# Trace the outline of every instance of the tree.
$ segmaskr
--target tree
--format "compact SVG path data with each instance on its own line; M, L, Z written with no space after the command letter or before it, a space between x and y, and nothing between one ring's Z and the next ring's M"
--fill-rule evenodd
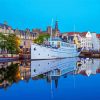
M41 44L43 44L44 40L48 40L49 37L50 39L50 35L45 33L43 34L39 34L38 38L34 40L34 43Z
M4 35L2 34L4 33L0 33L0 46L1 50L5 51L6 47L6 43L7 37Z
M19 53L19 42L17 41L19 41L15 34L9 34L7 37L6 47L8 51L12 54L14 54L15 52L15 54Z
M20 51L19 47L20 43L20 39L18 37L17 38L15 34L3 35L1 32L0 34L0 47L2 50L6 50L10 53L12 54L16 54L19 53L19 49Z

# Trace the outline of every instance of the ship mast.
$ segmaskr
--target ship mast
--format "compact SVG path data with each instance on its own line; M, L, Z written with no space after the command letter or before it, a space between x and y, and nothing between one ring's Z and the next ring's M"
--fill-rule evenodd
M52 31L53 21L53 17L51 23L51 28L50 39L52 42Z

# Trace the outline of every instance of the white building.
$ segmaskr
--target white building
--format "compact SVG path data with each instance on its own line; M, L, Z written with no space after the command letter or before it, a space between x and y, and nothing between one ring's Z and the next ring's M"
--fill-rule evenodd
M81 38L80 41L81 39L81 47L87 50L91 49L94 50L99 50L100 49L100 45L99 40L96 35L96 33L86 32L80 34Z
M81 47L87 49L92 49L92 44L93 46L92 41L92 34L89 32L85 32L80 34L81 36L80 43L81 41Z
M92 39L93 49L95 50L99 50L100 49L100 45L99 40L96 35L96 33L92 33Z

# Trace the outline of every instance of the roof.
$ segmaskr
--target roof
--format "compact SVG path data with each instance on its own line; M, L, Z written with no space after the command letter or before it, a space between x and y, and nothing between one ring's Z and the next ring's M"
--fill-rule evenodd
M88 32L83 32L79 35L82 37L85 37L87 33Z
M96 34L97 38L100 38L100 34Z
M70 36L71 36L75 34L81 34L78 32L69 32L67 33L69 37Z
M0 23L0 27L3 28L5 27L7 29L11 28L11 27L5 24Z

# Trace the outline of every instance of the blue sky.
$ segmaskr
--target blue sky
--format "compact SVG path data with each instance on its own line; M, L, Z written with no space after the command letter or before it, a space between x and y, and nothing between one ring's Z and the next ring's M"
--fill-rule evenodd
M44 31L46 28L46 26L51 24L52 17L55 21L57 19L59 22L59 27L61 31L62 32L73 31L74 29L74 25L75 23L76 31L81 31L79 32L86 31L90 31L100 33L100 0L0 0L0 21L1 23L5 21L7 21L13 28L17 28L21 29L30 28L30 29L35 28L42 28Z

